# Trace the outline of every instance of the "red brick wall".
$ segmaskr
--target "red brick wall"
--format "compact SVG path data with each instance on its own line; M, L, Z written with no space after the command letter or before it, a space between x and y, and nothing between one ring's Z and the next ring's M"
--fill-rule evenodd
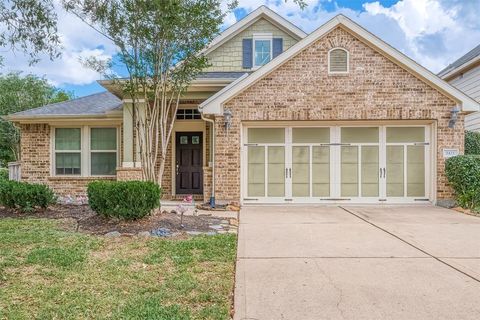
M404 120L408 119L433 120L437 122L437 199L451 198L453 192L447 185L444 173L444 160L442 156L442 148L459 148L463 153L463 114L454 129L447 128L451 110L456 103L362 42L343 29L337 28L305 49L300 53L228 102L225 107L233 112L232 125L227 135L223 125L223 117L217 117L216 128L216 199L239 201L240 197L240 131L242 121L267 120L299 121L304 120ZM350 73L346 75L328 75L327 52L334 47L344 47L350 52Z

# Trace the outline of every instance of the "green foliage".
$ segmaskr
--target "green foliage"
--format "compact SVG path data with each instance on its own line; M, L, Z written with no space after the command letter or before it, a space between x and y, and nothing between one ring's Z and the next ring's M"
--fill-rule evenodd
M87 189L89 205L96 212L106 217L114 217L123 218L128 220L141 218L151 213L153 209L158 208L160 204L161 191L159 186L153 182L141 181L94 181L89 184Z
M53 192L48 186L39 184L31 184L29 183L5 180L0 182L0 204L8 208L16 209L22 212L30 212L38 208L46 209L50 205L55 204L56 198Z
M468 155L480 155L480 132L466 131L465 132L465 154Z
M0 181L4 180L8 180L9 177L8 170L7 168L0 168Z
M44 53L52 59L56 58L61 54L58 50L60 47L60 39L57 33L57 14L56 14L53 0L4 0L0 2L0 28L2 31L0 34L0 47L8 48L13 51L19 51L29 55L31 64L39 61L39 53Z
M465 208L477 210L480 206L480 156L472 155L461 155L447 159L446 164L446 175L450 185L454 188L456 195L456 199L459 205Z
M0 116L22 111L52 103L68 100L72 97L71 93L57 89L48 83L46 79L31 75L22 76L20 73L11 73L0 76ZM19 159L19 130L10 122L0 118L0 165L6 166L7 162L13 161Z

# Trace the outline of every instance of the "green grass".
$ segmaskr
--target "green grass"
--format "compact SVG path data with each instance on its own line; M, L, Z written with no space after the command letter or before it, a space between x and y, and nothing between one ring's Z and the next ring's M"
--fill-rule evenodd
M169 319L228 319L233 286L236 239L235 235L221 235L205 237L196 237L185 240L174 240L130 238L105 238L61 231L54 220L40 219L0 219L0 319Z

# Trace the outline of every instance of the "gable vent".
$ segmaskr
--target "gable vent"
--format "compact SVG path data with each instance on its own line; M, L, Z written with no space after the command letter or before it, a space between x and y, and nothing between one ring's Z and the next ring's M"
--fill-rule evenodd
M329 73L348 73L348 52L344 49L338 48L336 48L329 51L328 61L329 65Z

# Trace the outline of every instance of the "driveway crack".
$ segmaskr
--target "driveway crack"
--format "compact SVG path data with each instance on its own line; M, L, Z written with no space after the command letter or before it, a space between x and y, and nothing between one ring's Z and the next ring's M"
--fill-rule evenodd
M408 241L387 230L376 224L364 218L358 214L339 205L339 208L372 226L392 236L415 249L432 258L445 265L462 274L479 283L480 283L480 279L477 278L459 269L438 257L422 249Z

